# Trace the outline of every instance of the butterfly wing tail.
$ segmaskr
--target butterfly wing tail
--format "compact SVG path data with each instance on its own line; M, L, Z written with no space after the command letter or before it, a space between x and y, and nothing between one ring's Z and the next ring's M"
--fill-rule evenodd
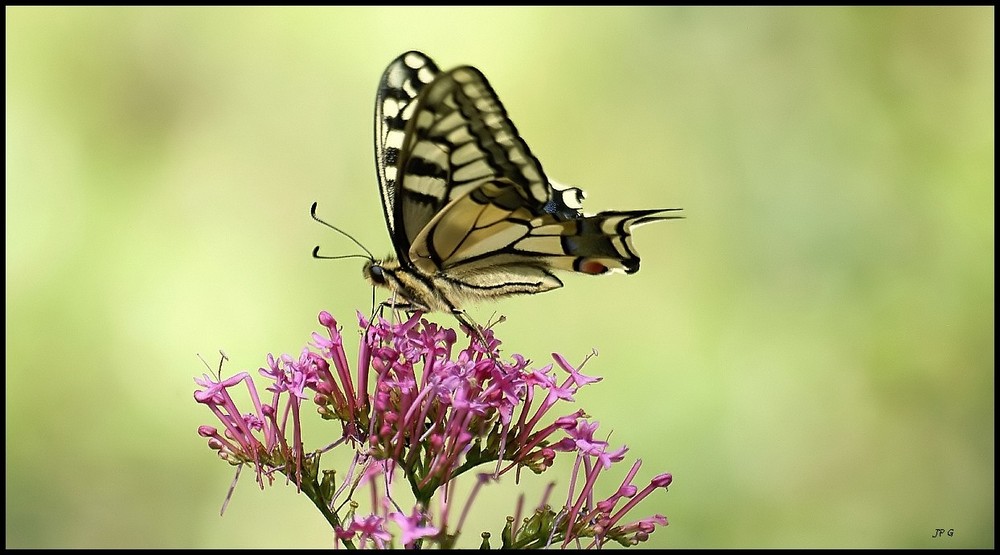
M658 221L681 218L682 217L668 214L680 209L656 209L652 210L620 211L609 211L539 227L533 230L532 235L548 235L558 230L560 243L564 256L558 258L554 266L567 270L595 275L613 272L635 273L639 270L640 259L631 241L632 229L638 226Z
M683 209L675 208L669 209L659 209L626 212L629 214L635 214L639 216L631 222L630 226L634 227L657 221L663 221L675 219L683 219L685 216L677 215L667 215L668 213L681 211Z

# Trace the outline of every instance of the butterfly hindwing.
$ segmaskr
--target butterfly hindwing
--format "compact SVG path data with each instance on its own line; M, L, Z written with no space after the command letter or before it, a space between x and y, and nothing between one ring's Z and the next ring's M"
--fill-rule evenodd
M467 273L477 274L487 268L505 266L509 273L517 267L553 269L594 274L616 271L633 273L639 269L639 259L631 243L631 228L664 218L661 210L612 211L569 219L546 213L537 214L525 206L526 200L518 194L518 189L503 181L494 181L482 185L474 191L453 201L428 224L411 249L411 260L424 272L442 271L455 278Z

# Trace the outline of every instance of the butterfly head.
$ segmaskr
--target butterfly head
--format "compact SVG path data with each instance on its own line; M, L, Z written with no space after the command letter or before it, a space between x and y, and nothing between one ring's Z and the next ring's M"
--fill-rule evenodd
M404 294L407 288L404 283L406 277L401 277L402 271L400 263L394 257L387 257L383 260L371 259L364 263L362 270L362 274L367 281L375 287L385 288L400 294Z
M372 259L366 262L362 269L362 273L366 280L375 287L385 288L392 292L392 298L391 305L399 307L408 307L426 312L433 311L444 311L453 308L439 300L434 293L434 289L423 279L410 270L402 266L398 260L392 257L388 257L383 260Z
M389 283L392 275L392 270L385 266L386 262L372 259L363 264L362 273L366 280L370 282L373 286L380 287L390 287Z

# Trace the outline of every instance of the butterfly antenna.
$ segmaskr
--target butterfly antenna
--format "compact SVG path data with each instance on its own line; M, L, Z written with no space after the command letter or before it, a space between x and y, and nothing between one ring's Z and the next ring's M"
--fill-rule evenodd
M348 255L332 257L320 256L318 254L319 247L314 248L313 253L313 258L328 259L336 259L358 257L370 260L375 260L374 256L365 246L352 236L346 232L318 217L316 213L318 202L313 201L310 210L311 217L316 221L330 228L346 237L352 241L367 253L367 257L360 255Z
M320 248L321 247L317 246L313 248L312 254L313 258L317 259L328 260L332 260L352 258L361 258L367 260L373 260L371 257L363 255L357 254L331 256L319 255L318 253Z

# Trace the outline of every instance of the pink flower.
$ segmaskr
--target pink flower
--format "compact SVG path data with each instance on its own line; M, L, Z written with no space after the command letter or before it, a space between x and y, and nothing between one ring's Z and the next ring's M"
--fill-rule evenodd
M393 537L384 529L385 519L375 515L370 515L364 517L356 516L352 519L349 525L345 527L335 527L334 531L337 538L342 541L357 538L363 548L369 540L371 541L377 549L386 549L387 543Z
M418 539L438 534L440 530L433 526L429 526L423 525L430 519L427 515L420 511L418 507L414 507L410 515L408 516L398 512L389 513L389 518L395 522L401 529L400 541L406 548L412 548Z

